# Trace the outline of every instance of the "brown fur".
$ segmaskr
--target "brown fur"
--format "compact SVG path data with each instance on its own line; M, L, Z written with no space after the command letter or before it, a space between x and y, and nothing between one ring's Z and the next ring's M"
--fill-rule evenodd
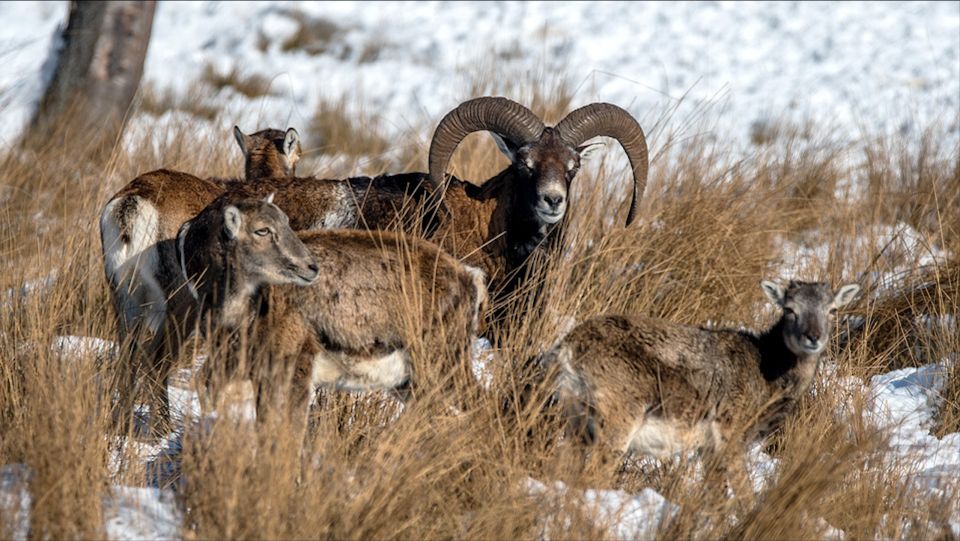
M195 215L223 192L227 185L223 179L203 179L187 173L168 169L160 169L140 175L118 191L112 199L123 199L126 207L131 197L137 197L152 202L158 211L160 228L158 234L160 239L169 239L174 238L181 224ZM127 220L117 220L123 223Z
M319 270L315 284L305 288L289 285L257 285L241 272L236 248L224 245L219 232L223 206L239 196L228 192L181 229L185 270L190 277L203 277L194 282L200 303L201 326L249 335L253 356L264 355L271 375L282 369L291 375L298 398L308 394L309 375L319 353L335 360L336 367L328 368L326 383L336 385L345 379L363 379L351 370L356 362L408 348L412 337L447 349L438 356L448 363L442 373L462 382L471 376L468 354L479 322L479 309L487 293L480 275L428 242L388 232L333 230L299 233L299 238L310 252ZM410 365L408 372L413 390L424 387L423 377L434 371ZM225 311L224 306L242 306L247 308L239 322ZM410 337L407 322L423 321L422 336ZM263 371L263 364L250 364L251 369ZM411 306L419 306L420 314L410 314ZM440 337L431 336L442 328L446 334ZM402 384L395 388L405 393Z
M245 184L231 184L229 188L239 196L262 197L270 193L275 193L275 203L289 215L291 227L297 231L339 228L432 230L435 226L429 214L417 223L411 223L406 219L420 216L417 207L425 201L426 193L424 189L426 176L420 172L372 177L356 177L345 179L321 179L313 177L263 178Z
M129 348L126 355L135 360L139 358L139 343L144 330L149 330L154 336L150 349L166 342L158 334L165 323L171 299L178 298L177 293L182 286L173 248L175 236L181 224L198 213L222 193L233 180L219 179L203 179L183 172L161 169L140 175L116 193L107 203L100 214L101 242L107 279L118 318L118 340ZM277 144L275 137L278 133L282 140L284 133L278 130L265 130L252 135L242 135L247 171L268 171L273 175L283 175L288 169L276 165L290 160L276 156ZM120 403L121 411L127 411L138 379L137 370L131 366L129 372L128 396ZM157 353L147 349L146 358L154 357Z
M449 182L443 199L450 212L430 238L441 245L446 250L472 265L482 269L488 277L492 291L501 280L506 270L506 254L507 250L505 229L510 206L504 197L494 197L499 194L490 189L497 181L496 177L484 185L487 189L453 179Z
M224 191L235 180L229 179L203 179L183 172L161 169L140 175L116 193L105 206L101 216L101 238L107 276L120 318L121 340L141 322L143 309L136 306L158 300L137 298L138 281L151 278L142 276L144 272L156 273L161 286L169 286L171 277L165 272L163 261L170 261L163 247L172 241L182 223L194 216ZM263 172L271 176L283 176L288 169L284 165L289 159L279 155L285 132L269 129L250 135L242 135L243 141L241 147L246 157L247 175ZM141 271L122 278L117 268L121 259L130 260L137 257L144 258L143 262L135 262ZM142 252L156 251L155 257L146 258ZM147 269L148 265L154 265L156 269ZM170 288L162 288L169 295ZM296 156L290 156L294 164Z
M451 178L444 193L444 202L450 214L449 223L445 222L433 237L447 249L462 257L469 255L468 261L480 267L490 276L491 290L504 297L514 290L524 278L528 261L533 252L544 252L553 246L564 223L567 191L580 166L580 148L573 149L557 138L548 127L539 141L518 148L511 142L501 139L500 144L509 148L505 152L511 163L508 167L478 187ZM546 197L554 197L561 202L559 222L546 223L540 214Z
M295 176L295 168L301 154L301 148L298 136L294 130L295 139L294 146L288 154L283 147L291 129L286 131L274 129L265 129L250 135L243 134L239 129L235 127L235 136L245 156L245 180L250 180L277 176L282 177Z
M775 431L811 386L822 350L805 350L791 342L795 337L811 337L824 348L833 323L827 323L827 315L850 300L847 286L835 297L825 285L793 282L784 295L785 312L778 322L763 333L686 326L660 319L614 315L599 316L579 324L543 357L541 368L550 372L557 385L557 398L570 421L569 426L574 436L622 451L629 449L630 434L652 421L663 421L690 431L698 425L714 435L687 447L703 448L723 442L746 443Z

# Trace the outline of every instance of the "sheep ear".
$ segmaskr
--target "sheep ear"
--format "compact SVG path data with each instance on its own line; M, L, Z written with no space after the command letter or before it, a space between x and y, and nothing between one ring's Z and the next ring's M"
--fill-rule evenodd
M238 126L234 125L233 131L235 138L244 156L246 157L248 152L249 144L248 145L249 140L248 136L243 133Z
M242 224L242 215L238 208L232 205L228 205L224 210L224 229L230 239L236 239L239 235Z
M856 284L848 284L839 288L834 299L834 307L841 308L851 303L860 291L860 286Z
M583 159L587 158L600 150L606 145L601 141L588 144L575 148L582 160Z
M761 282L761 286L768 299L773 303L779 306L783 306L785 294L784 288L778 284L765 280Z
M269 204L273 204L274 196L275 196L275 192L271 192L265 197L263 199L264 202Z
M508 139L494 132L489 132L491 136L494 140L499 150L512 162L516 161L517 151L519 147Z
M286 132L283 143L283 153L289 158L298 159L300 154L300 140L299 135L296 129L290 127Z

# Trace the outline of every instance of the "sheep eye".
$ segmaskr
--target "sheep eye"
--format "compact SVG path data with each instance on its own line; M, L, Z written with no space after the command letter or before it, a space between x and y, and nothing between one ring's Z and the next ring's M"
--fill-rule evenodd
M795 311L792 308L788 307L784 307L783 310L785 315L794 316L796 315Z
M831 317L835 317L837 313L837 309L835 308L831 308L828 313Z
M259 236L261 236L261 237L270 235L271 232L269 228L263 228L256 230L254 233Z

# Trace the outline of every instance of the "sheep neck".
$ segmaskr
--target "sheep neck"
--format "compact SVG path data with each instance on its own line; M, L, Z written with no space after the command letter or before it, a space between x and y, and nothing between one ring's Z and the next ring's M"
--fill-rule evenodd
M222 251L223 257L214 265L210 265L208 272L210 277L204 281L207 286L207 309L214 314L216 320L226 328L236 329L245 324L251 315L255 313L261 293L260 286L238 272L236 259L228 248Z
M758 341L760 356L760 370L767 384L779 390L789 394L798 394L806 390L812 382L813 377L819 358L819 354L797 355L788 348L784 340L784 321L782 317L776 324L758 337Z
M532 254L538 250L548 249L557 237L557 232L562 228L563 220L555 224L547 224L530 216L531 210L522 206L515 200L512 205L513 209L512 217L508 223L506 237L508 249L507 258L507 263L510 269L518 269L524 266Z

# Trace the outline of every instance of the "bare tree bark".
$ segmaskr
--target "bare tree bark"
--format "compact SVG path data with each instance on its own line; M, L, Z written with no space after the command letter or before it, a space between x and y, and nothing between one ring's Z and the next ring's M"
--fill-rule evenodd
M28 132L27 141L44 145L70 143L80 136L85 148L96 151L111 147L122 131L128 111L138 88L152 28L156 1L71 1L68 23L62 34L62 45L54 74L39 105Z

